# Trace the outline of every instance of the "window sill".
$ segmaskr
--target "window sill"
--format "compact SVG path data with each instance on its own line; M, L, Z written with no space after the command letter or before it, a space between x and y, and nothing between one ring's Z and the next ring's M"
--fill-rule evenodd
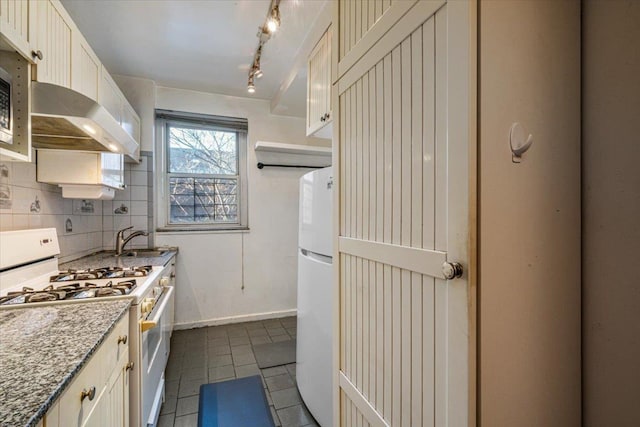
M156 233L167 234L167 235L174 234L228 234L245 233L249 233L250 231L249 227L218 228L198 228L188 227L184 228L176 227L161 227L156 229Z

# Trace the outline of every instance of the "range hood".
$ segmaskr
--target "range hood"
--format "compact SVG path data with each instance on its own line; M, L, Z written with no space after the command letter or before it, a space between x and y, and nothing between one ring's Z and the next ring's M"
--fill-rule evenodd
M32 146L37 149L47 149L104 152L109 152L127 155L133 157L138 147L138 143L129 135L106 109L95 101L78 92L68 88L48 83L32 82L32 108L31 112Z

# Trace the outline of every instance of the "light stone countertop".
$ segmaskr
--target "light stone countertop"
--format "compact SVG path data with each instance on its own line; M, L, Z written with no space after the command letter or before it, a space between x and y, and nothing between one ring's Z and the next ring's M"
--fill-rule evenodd
M46 304L21 308L0 309L0 427L35 426L42 418L95 352L120 319L127 314L132 299L126 297L89 302Z
M143 257L115 256L114 251L108 251L100 252L90 255L85 256L76 260L64 263L59 265L59 270L64 271L69 269L82 270L92 268L99 268L113 266L126 268L133 267L137 267L149 265L154 266L164 266L178 253L176 248L162 249L168 251L161 256ZM135 252L135 249L130 250Z

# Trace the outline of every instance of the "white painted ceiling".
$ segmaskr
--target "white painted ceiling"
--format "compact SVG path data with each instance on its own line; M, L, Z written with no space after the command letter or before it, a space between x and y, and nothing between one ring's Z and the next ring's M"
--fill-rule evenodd
M159 85L238 96L266 99L272 99L291 68L298 51L325 3L319 0L282 0L280 7L282 26L265 46L261 61L264 76L256 81L256 93L250 96L246 90L248 70L258 43L257 31L264 21L270 4L270 0L216 0L212 1L178 0L140 0L126 1L92 0L61 0L64 6L97 54L111 73L152 79ZM280 114L304 116L304 100L306 87L300 82L307 72L302 72L282 99L278 107Z

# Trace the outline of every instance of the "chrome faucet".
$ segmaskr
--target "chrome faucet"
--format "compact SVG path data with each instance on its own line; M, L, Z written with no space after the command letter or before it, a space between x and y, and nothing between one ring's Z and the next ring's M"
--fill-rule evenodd
M116 245L115 250L116 256L122 255L124 247L130 240L138 236L148 236L148 233L140 230L132 232L131 234L124 239L124 231L134 228L131 226L120 230L117 232L116 241Z

